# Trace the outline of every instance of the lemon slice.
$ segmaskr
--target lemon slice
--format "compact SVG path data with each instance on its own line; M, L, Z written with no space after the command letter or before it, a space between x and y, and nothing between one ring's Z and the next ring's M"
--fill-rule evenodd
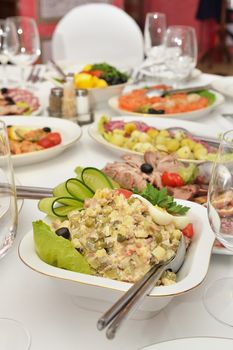
M10 139L15 141L19 141L23 140L23 137L20 135L19 135L17 131L18 127L19 126L11 126L9 127L8 128L8 135Z

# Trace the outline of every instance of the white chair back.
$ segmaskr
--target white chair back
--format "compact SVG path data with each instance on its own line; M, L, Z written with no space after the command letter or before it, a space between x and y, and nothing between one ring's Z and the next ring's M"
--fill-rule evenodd
M107 4L93 3L91 4L77 6L66 14L58 23L52 38L52 56L55 61L67 61L79 64L98 63L105 62L119 67L130 68L134 67L142 62L144 55L143 36L139 27L135 20L120 8Z

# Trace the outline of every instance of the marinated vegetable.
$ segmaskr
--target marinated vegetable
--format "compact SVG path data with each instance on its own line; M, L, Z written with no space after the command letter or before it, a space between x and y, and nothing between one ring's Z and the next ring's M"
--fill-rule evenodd
M44 128L34 128L14 125L12 126L8 126L7 128L10 145L11 154L19 154L37 151L53 147L60 144L62 140L60 133L52 131L51 128L45 126Z
M170 131L166 129L158 129L140 121L134 121L126 122L122 120L112 120L106 116L102 116L98 124L98 130L105 140L113 145L124 149L128 149L134 152L143 154L147 151L160 151L165 153L163 154L176 154L180 159L211 160L215 159L217 151L217 148L212 147L207 143L203 142L194 136L192 137L184 132L182 131Z

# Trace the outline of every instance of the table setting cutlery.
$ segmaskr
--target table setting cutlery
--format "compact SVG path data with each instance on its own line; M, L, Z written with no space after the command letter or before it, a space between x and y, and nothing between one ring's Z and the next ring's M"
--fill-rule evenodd
M163 272L169 269L176 273L179 270L183 263L185 257L186 249L185 240L183 235L182 235L176 254L171 258L167 261L153 266L143 277L134 284L132 286L123 296L114 303L112 307L108 310L101 316L97 322L97 329L101 331L108 326L106 333L106 337L109 339L113 339L115 337L116 333L120 327L140 304L143 300L146 295L153 289L156 283L159 279Z
M180 88L175 89L171 88L167 90L161 89L156 89L152 88L147 91L146 96L150 98L153 97L164 97L167 95L179 93L183 93L196 92L203 90L212 89L211 84L207 84L207 85L196 86Z

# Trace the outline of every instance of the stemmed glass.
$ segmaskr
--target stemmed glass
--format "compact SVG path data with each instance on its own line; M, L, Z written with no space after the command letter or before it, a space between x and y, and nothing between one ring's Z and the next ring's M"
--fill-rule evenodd
M174 77L177 83L180 83L189 77L197 63L197 55L198 51L197 46L197 42L195 30L193 27L185 26L169 26L167 29L165 41L165 63L168 68L174 75Z
M13 169L11 161L9 144L6 127L3 121L0 121L0 259L4 257L12 246L17 232L18 214L16 198L16 194ZM28 350L30 346L30 337L29 333L19 321L2 317L0 320L0 349L9 350L15 349L16 350Z
M156 65L156 63L160 63L163 61L164 55L164 43L166 31L166 16L164 13L154 12L152 13L147 13L145 22L144 33L144 37L145 53L148 58L151 58Z
M6 68L8 60L7 48L6 41L6 21L4 20L0 20L0 63L2 64L3 76L1 83L2 83L2 86L7 86L8 84L8 82Z
M33 18L27 17L22 17L11 17L7 18L6 23L6 38L8 50L9 57L12 63L18 65L21 69L21 82L24 87L25 85L25 68L28 66L33 64L39 57L41 53L40 46L40 41L38 29L36 23Z
M208 216L211 227L217 238L224 247L233 251L233 129L223 134L222 140L220 144L216 161L213 167L211 179L209 186L208 197ZM204 304L208 312L219 321L228 325L233 326L233 277L231 278L222 278L215 281L209 286L206 289L204 296Z

